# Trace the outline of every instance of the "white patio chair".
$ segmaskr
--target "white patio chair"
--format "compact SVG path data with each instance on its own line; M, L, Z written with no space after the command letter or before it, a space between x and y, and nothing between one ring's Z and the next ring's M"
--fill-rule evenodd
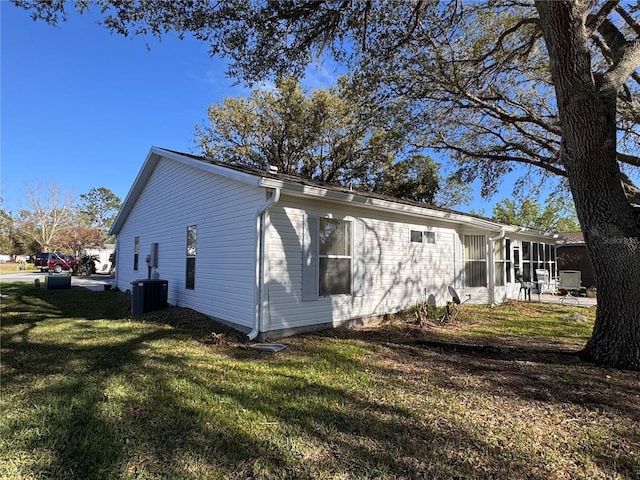
M575 300L579 304L578 296L582 287L581 282L581 272L574 270L561 270L559 273L559 277L558 290L563 298L559 301L562 303L568 298ZM577 292L576 296L573 295L573 292Z

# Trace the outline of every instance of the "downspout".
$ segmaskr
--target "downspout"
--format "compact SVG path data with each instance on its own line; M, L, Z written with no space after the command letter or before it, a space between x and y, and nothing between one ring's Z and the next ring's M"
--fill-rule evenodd
M257 233L256 252L256 281L254 298L256 299L254 307L254 320L253 329L247 334L249 341L254 339L259 335L263 312L264 283L265 245L265 237L264 233L265 227L265 218L267 210L280 200L280 188L276 187L271 189L272 194L258 210L256 214L256 229Z
M489 273L489 305L495 305L495 254L494 245L495 241L499 240L504 238L506 232L505 228L502 228L499 235L494 237L489 237L490 256Z

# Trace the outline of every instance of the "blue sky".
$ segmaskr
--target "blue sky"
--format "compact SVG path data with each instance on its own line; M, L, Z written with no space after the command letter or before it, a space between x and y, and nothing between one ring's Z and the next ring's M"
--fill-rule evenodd
M1 195L4 209L14 212L28 205L24 197L27 186L53 182L78 196L95 187L107 187L124 200L150 148L156 146L191 153L194 127L205 120L208 106L230 96L245 96L250 92L226 76L226 62L209 56L207 45L188 38L167 37L162 39L136 37L126 38L110 33L96 23L97 17L73 15L58 28L31 19L27 12L6 1L0 1L1 37ZM339 74L327 68L315 68L303 83L308 88L329 87ZM471 205L459 210L484 210L490 216L493 203L503 197L498 196L488 203L478 199Z

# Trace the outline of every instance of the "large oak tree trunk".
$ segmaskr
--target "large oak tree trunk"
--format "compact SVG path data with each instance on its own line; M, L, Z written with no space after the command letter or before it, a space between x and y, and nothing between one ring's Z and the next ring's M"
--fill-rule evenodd
M563 151L562 156L577 212L596 277L598 306L593 334L584 351L585 355L597 364L640 370L640 216L628 202L622 189L616 155L616 90L606 87L592 74L591 61L585 24L587 8L580 1L564 2L539 1L537 5L550 60L562 130Z

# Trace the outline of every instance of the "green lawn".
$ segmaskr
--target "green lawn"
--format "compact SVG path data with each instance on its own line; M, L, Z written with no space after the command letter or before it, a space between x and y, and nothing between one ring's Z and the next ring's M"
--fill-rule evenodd
M591 334L594 309L517 302L494 308L467 306L454 324L418 326L398 316L379 328L329 331L283 339L287 349L274 355L251 351L242 338L186 309L170 308L131 320L127 296L117 292L94 292L80 288L51 292L27 284L2 284L2 412L0 423L0 478L7 479L230 479L442 479L459 478L524 479L640 479L640 373L598 368L582 362L575 353ZM584 324L566 317L573 311L588 315Z

